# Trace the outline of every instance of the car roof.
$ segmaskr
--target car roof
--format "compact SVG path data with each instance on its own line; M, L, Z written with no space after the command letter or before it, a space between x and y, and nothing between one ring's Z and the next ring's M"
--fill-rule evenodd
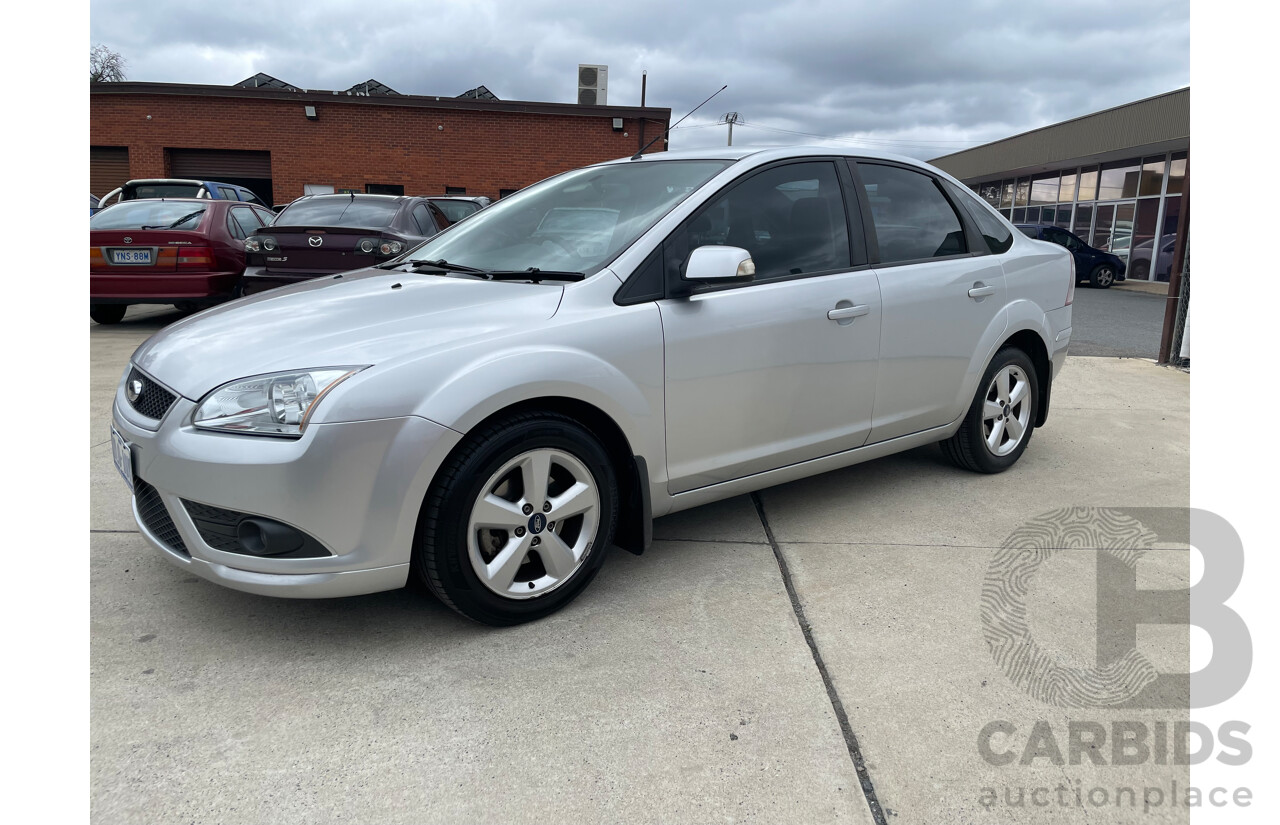
M799 145L792 146L726 147L703 149L669 151L647 154L633 161L628 157L606 162L614 163L694 159L721 159L738 161L750 156L763 162L792 158L818 156L824 157L843 156L887 160L925 167L925 162L915 158L871 149Z
M392 201L399 201L421 196L379 194L372 193L325 193L321 194L306 194L289 202L290 204L307 199L321 199L338 198L361 199L372 199Z

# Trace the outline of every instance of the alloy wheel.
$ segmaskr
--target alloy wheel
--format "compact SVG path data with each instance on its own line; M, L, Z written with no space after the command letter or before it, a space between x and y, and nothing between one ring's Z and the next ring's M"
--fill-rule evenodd
M994 456L1005 456L1017 448L1030 428L1031 402L1031 387L1026 374L1019 366L1010 364L995 374L987 392L983 412L983 439L988 451Z
M581 460L562 450L542 448L519 454L506 462L486 480L471 510L467 531L468 555L475 574L487 589L505 598L524 599L544 595L570 580L590 554L599 523L601 508L597 481Z

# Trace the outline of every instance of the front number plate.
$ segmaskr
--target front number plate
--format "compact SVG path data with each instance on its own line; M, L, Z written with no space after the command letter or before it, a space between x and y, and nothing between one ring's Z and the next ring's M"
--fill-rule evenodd
M132 456L130 446L112 425L111 430L111 440L113 459L116 467L122 476L131 493L134 488L133 479Z
M148 249L109 249L111 264L118 264L147 265L152 264L152 250Z

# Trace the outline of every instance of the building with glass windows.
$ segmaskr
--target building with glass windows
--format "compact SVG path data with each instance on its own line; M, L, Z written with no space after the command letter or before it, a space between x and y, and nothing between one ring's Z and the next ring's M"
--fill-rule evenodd
M1189 87L1059 123L934 159L931 163L963 181L1015 224L1048 224L1069 230L1091 246L1114 253L1127 261L1129 279L1169 281L1189 153Z

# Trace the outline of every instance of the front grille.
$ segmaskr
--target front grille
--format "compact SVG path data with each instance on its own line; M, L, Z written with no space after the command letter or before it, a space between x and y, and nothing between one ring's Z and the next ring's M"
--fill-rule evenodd
M145 527L159 540L168 547L185 556L190 555L157 490L135 474L134 479L134 490L138 514Z
M145 417L156 420L160 420L177 398L135 368L131 370L126 387L126 397L131 394L130 388L136 381L141 383L141 391L130 401L131 405L137 412Z

